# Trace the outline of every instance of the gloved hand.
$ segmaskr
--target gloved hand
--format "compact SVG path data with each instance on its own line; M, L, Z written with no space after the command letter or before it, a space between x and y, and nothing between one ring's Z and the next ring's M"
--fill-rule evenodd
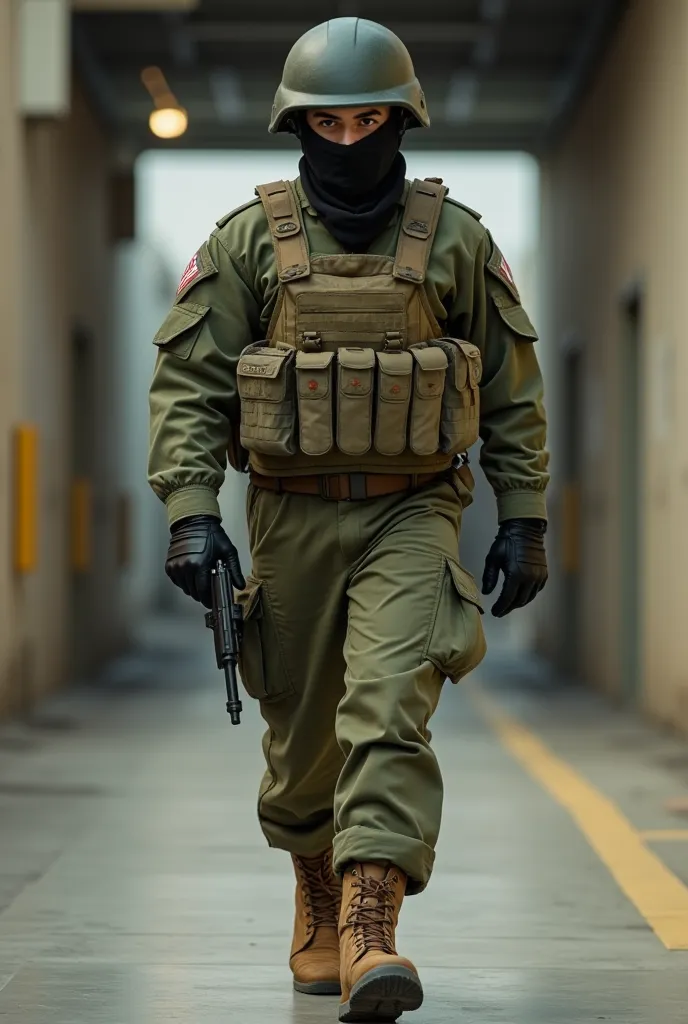
M539 519L518 518L506 520L500 524L497 536L486 558L482 590L484 594L491 594L497 585L500 569L505 576L502 590L492 609L493 617L503 617L513 610L524 606L531 602L547 583L548 573L544 539L547 523Z
M188 595L208 608L212 608L211 571L219 560L226 562L232 585L237 589L243 589L245 585L237 551L222 527L219 519L211 515L199 514L182 519L173 524L165 568L168 577Z

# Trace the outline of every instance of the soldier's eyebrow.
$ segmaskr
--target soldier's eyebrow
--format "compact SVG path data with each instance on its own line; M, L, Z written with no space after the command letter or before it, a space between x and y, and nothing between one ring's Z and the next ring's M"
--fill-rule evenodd
M325 110L319 110L312 113L315 118L326 118L332 120L339 121L343 120L340 116ZM356 114L357 119L361 119L373 116L381 116L381 112L377 109L373 108Z

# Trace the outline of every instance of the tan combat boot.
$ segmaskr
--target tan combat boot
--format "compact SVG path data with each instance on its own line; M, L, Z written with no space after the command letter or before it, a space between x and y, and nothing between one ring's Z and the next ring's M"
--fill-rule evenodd
M342 999L339 1016L340 1022L394 1022L405 1011L418 1009L423 1001L423 991L416 969L410 961L397 955L395 945L395 931L406 886L406 874L392 865L354 864L345 872L339 928L340 942Z
M290 966L294 976L294 987L297 992L315 995L339 995L340 989L339 944L337 927L341 898L341 880L334 874L332 866L332 850L328 849L325 853L311 858L292 856L297 882L294 933L290 959Z

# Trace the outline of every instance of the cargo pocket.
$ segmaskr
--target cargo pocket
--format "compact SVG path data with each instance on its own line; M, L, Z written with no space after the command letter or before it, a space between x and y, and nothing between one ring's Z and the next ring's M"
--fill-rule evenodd
M331 381L333 352L311 352L299 351L296 355L296 366L299 430L299 446L305 454L316 456L326 454L333 447L333 405L331 389Z
M415 362L413 391L409 432L409 446L416 455L430 455L436 453L439 447L439 435L442 406L442 399L448 362L447 357L443 350L437 347L425 347L410 349Z
M154 338L154 344L163 351L186 361L190 356L200 333L204 319L211 307L191 302L182 302L173 306Z
M443 673L455 683L476 667L482 660L486 651L486 645L481 618L482 607L474 578L454 560L446 559L433 627L425 655Z
M442 407L440 431L440 450L448 455L464 452L478 440L480 407L479 386L482 375L482 363L480 351L473 343L447 338L442 338L430 343L444 350L449 363L447 379L442 398Z
M375 430L375 448L379 454L391 456L399 455L405 450L407 441L407 428L410 403L413 366L413 357L409 351L382 351L377 353L378 369L378 385Z
M237 384L241 402L240 435L241 444L246 450L271 455L286 456L296 453L296 416L294 374L294 350L290 348L277 348L269 346L266 341L248 346L242 351L237 368Z
M372 443L372 419L373 379L375 363L375 353L373 349L357 348L340 348L337 353L338 369L337 430L337 444L339 449L346 454L355 456L364 454L369 451Z
M249 696L263 702L270 703L292 695L294 689L284 667L281 646L266 586L262 581L248 576L245 590L236 593L236 601L242 608L243 620L239 659L239 668L242 682Z

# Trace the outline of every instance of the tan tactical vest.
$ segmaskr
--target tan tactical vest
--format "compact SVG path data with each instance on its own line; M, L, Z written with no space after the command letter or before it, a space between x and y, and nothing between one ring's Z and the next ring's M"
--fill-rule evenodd
M281 181L257 187L272 233L280 288L266 341L248 346L240 357L236 374L241 402L241 444L249 451L251 468L269 476L351 472L390 473L437 473L449 467L454 455L467 449L478 437L480 351L472 344L444 337L431 309L423 283L446 189L434 181L415 181L409 191L395 258L367 254L310 255L300 204L291 183Z

